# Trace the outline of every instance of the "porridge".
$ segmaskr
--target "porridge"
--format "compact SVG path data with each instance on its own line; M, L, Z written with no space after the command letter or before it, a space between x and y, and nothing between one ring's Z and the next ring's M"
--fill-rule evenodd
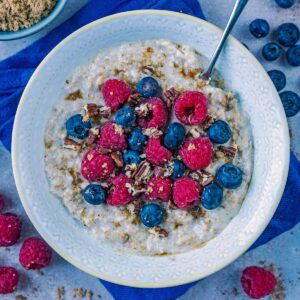
M198 75L202 71L203 57L190 47L163 40L154 40L131 43L100 51L98 55L85 66L79 67L66 83L64 94L50 115L45 134L45 168L51 192L56 195L73 216L87 226L94 238L108 240L115 248L142 254L158 255L182 252L203 245L222 231L239 211L247 192L252 173L253 152L249 120L232 92L224 91L221 80L212 85L199 79Z

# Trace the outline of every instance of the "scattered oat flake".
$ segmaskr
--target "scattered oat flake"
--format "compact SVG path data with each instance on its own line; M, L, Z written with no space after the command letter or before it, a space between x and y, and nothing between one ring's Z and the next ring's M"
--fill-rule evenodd
M58 287L56 290L56 299L59 300L64 300L65 292L65 288L63 287Z

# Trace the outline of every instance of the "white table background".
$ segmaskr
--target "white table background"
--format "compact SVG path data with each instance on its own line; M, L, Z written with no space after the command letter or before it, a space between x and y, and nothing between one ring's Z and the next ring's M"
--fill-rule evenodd
M0 299L13 300L18 295L22 295L28 299L56 299L56 291L60 286L65 288L64 300L73 299L73 289L78 288L93 291L93 299L113 299L96 278L90 276L80 271L54 253L51 265L43 270L43 276L40 272L23 270L18 263L18 253L22 240L28 236L37 234L27 217L18 198L12 174L10 154L0 146L0 192L9 198L9 210L20 214L24 222L22 237L17 245L8 249L0 248L0 265L7 265L14 266L20 271L21 279L17 292L8 296L0 296ZM223 270L200 282L186 294L179 299L184 300L191 299L200 300L247 299L240 286L239 279L242 270L249 265L272 265L280 279L283 287L278 295L272 299L281 299L296 300L300 298L300 224L292 230L282 235L266 245L242 256L235 262ZM267 19L274 30L281 22L291 21L297 23L300 27L300 2L292 9L284 10L277 7L274 0L250 0L248 6L243 14L233 35L249 46L250 50L260 59L267 70L278 68L286 73L288 80L287 88L300 94L300 75L299 68L288 67L284 62L269 63L262 60L260 53L261 47L270 39L256 40L251 37L248 31L248 25L251 20L258 17ZM12 42L0 42L0 59L7 57L28 45L46 33L52 28L70 16L88 0L69 0L62 14L51 27L31 37ZM209 21L223 28L227 22L234 0L201 0L203 10ZM292 136L292 147L300 159L300 114L289 120Z

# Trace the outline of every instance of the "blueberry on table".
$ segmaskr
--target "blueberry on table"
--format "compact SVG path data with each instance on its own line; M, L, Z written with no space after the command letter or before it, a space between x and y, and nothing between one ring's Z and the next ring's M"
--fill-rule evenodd
M175 159L173 162L173 166L171 178L174 180L175 180L182 177L183 176L185 171L185 167L182 161Z
M215 183L212 183L204 187L201 198L201 203L204 208L208 210L216 209L217 208L221 205L223 197L223 190L219 185Z
M295 93L291 91L285 91L280 94L280 97L287 117L292 117L296 115L299 112L300 108L300 97Z
M230 189L235 189L239 187L241 185L243 177L243 174L240 168L235 165L231 164L223 164L218 170L216 176L216 180L219 184L225 188Z
M295 24L291 23L284 23L278 27L276 34L277 36L277 41L282 45L286 47L290 47L296 44L299 39L300 34L299 31L298 27Z
M270 27L267 21L263 19L256 19L252 21L249 26L249 29L252 35L257 38L262 38L268 35L269 31L270 31Z
M277 70L272 70L268 72L268 73L275 86L277 90L277 91L281 91L286 85L286 78L285 74L281 71Z
M87 137L88 135L89 130L91 127L91 123L88 121L83 121L83 116L79 114L77 114L72 116L67 120L66 125L67 134L71 136L79 139L83 139Z
M143 133L141 129L139 128L135 128L137 129L132 130L131 134L128 140L129 148L132 150L139 151L137 152L142 152L146 142L147 138Z
M164 145L168 148L174 150L178 148L183 143L185 136L185 127L181 124L177 122L176 122L169 124L169 125L166 130L166 132L164 138Z
M102 186L98 184L89 184L83 191L83 196L84 200L90 204L94 205L98 205L104 203L106 198L106 192Z
M116 124L117 124L125 128L132 126L135 123L136 119L136 114L133 108L129 106L124 106L124 107L118 110L116 114L115 119Z
M137 88L137 92L139 93L146 98L152 97L156 95L159 91L160 88L158 83L157 80L152 77L148 76L141 79L138 83Z
M159 225L163 220L165 216L165 212L163 208L157 204L151 203L152 204L147 204L143 206L140 212L140 219L143 224L147 227L154 227Z
M269 43L268 43L263 47L262 52L263 57L268 61L273 61L279 58L282 52L282 48L277 43L271 42Z
M294 66L300 66L300 45L296 45L294 46L289 48L286 55L287 61L289 65Z
M280 6L282 8L288 8L292 7L295 3L296 0L275 0L275 1L279 7Z
M138 165L141 161L141 159L138 152L131 150L126 151L123 155L123 159L126 165L130 164L134 164Z
M228 124L225 122L221 120L218 120L212 124L208 131L208 136L213 143L219 144L223 144L227 142L232 136L232 132Z

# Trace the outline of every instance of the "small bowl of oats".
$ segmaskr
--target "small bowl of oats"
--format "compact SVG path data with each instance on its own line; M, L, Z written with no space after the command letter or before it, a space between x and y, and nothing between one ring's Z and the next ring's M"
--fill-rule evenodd
M0 41L5 41L19 39L33 34L41 30L50 24L61 12L67 0L22 0L18 1L10 0L5 1L0 3Z

